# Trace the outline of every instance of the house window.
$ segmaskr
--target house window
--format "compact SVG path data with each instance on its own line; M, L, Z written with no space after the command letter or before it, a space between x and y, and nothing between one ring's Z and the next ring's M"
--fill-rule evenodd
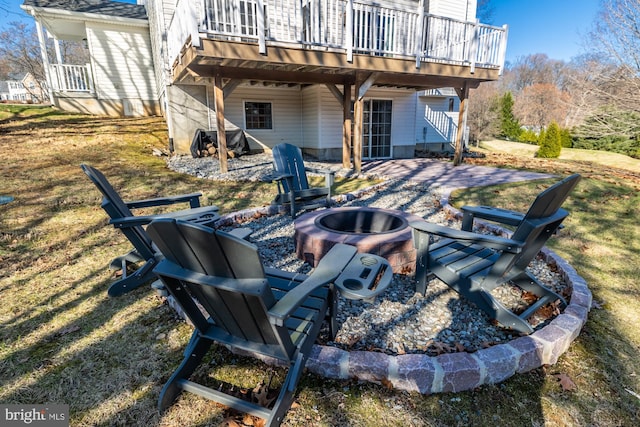
M449 98L449 102L448 109L449 112L453 112L454 110L454 98Z
M245 102L245 117L246 129L273 129L272 120L272 104L269 102Z

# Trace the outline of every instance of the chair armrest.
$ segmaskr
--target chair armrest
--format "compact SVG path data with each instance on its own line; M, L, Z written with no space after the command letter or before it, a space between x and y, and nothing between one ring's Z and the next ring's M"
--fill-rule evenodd
M137 216L125 217L112 219L108 222L116 228L129 228L148 224L154 220L160 218L170 218L179 219L207 226L211 226L219 217L217 206L206 206L201 207L161 213L153 215ZM245 238L243 236L238 237Z
M460 208L463 213L462 230L468 231L472 231L473 223L474 218L479 218L504 224L514 226L518 226L524 217L525 215L521 213L509 210L487 206L464 206Z
M327 187L331 187L333 185L335 178L335 171L330 170L326 169L315 168L309 167L305 167L305 171L313 173L318 174L324 175L325 179L325 183Z
M290 291L269 310L269 314L275 325L280 326L284 325L284 321L301 305L312 292L318 288L334 282L358 251L352 246L341 244L337 244L325 255L312 273L305 280Z
M425 221L412 221L408 224L413 228L414 232L421 232L456 240L460 240L498 250L501 250L513 253L518 253L522 251L523 243L513 240L497 236L491 235L480 234L467 231L454 229L435 224L429 223Z
M163 197L125 202L125 203L129 209L133 209L169 205L179 203L189 202L191 208L201 207L199 199L202 195L201 193L192 193L190 194Z
M154 215L147 216L140 216L124 217L120 218L112 219L108 222L116 228L130 228L138 226L146 225L150 223L155 219L158 218Z
M293 175L292 174L288 174L277 172L275 172L275 171L263 178L269 182L286 180L287 179L292 179Z

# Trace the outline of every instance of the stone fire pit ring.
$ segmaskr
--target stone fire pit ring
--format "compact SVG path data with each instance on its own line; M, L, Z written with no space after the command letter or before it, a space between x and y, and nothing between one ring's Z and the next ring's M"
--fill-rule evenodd
M423 219L415 215L397 210L367 207L339 207L305 213L296 219L294 223L295 230L294 237L297 257L315 267L322 258L334 245L341 243L355 246L359 253L368 253L380 256L388 260L394 273L411 274L415 268L416 251L413 245L411 228L407 225L411 222Z

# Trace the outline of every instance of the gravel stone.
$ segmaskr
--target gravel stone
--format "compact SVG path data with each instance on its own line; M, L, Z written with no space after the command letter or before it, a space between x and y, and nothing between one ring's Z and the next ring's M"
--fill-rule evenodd
M425 295L416 293L413 277L395 273L392 285L372 303L340 298L338 306L338 335L330 342L325 330L323 344L350 351L378 351L389 355L420 354L435 356L445 353L472 352L517 338L519 334L496 325L484 313L437 279L430 282ZM422 183L387 179L385 183L357 193L351 197L335 197L335 206L366 206L400 210L420 216L427 221L460 229L460 223L440 208L441 193ZM276 214L238 222L230 227L248 227L254 230L249 240L257 244L264 266L308 274L313 268L296 257L295 252L293 220L287 214ZM265 181L272 171L271 157L265 153L229 159L229 173L220 174L217 160L210 158L197 159L185 156L168 157L167 166L175 171L210 180ZM557 272L540 258L531 263L529 271L547 285L562 295L571 295L567 284ZM494 289L493 295L508 307L517 309L529 305L526 301L527 296L520 288L507 284ZM539 330L559 314L558 310L547 309L537 312L530 321ZM349 176L350 172L342 169L338 163L306 162L307 166L333 169L338 176Z

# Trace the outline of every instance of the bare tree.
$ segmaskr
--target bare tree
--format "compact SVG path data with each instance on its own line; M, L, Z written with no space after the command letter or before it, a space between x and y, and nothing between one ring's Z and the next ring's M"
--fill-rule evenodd
M10 69L10 74L15 75L24 75L29 72L34 78L37 86L31 95L42 94L47 94L47 90L42 86L42 82L46 81L40 48L36 32L34 26L18 22L11 22L6 30L0 32L0 57L3 58ZM32 91L29 87L26 91Z
M514 114L522 124L542 128L554 121L566 128L567 108L570 98L569 94L560 90L555 84L545 83L536 83L524 88L516 98L514 106Z
M552 84L563 90L566 85L565 73L564 73L566 65L564 61L552 60L545 54L538 53L519 58L510 68L512 76L509 82L509 91L517 92L529 86L536 84Z
M467 122L470 129L470 133L476 140L484 140L497 134L499 126L499 120L498 107L500 94L499 89L499 83L495 82L487 82L481 84L478 88L470 91Z
M41 54L37 35L33 26L18 22L11 22L8 29L0 32L0 56L9 61L12 65L12 71L15 73L24 73L29 72L38 79L44 79L44 73Z
M636 0L602 0L601 9L594 27L589 36L593 56L599 59L590 63L590 78L583 78L583 89L594 107L595 112L589 118L586 130L593 137L612 135L612 134L633 136L637 131L640 112L640 3Z

